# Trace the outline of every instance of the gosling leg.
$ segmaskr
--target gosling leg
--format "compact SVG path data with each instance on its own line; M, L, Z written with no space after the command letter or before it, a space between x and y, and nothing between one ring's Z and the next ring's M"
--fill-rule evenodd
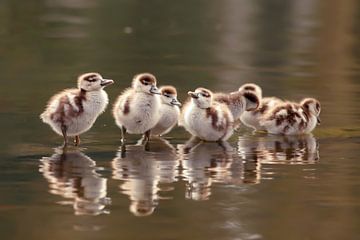
M81 141L79 135L76 135L74 141L75 146L79 146Z
M125 139L126 131L127 131L125 127L123 125L121 128L121 141L124 145L125 141Z
M67 138L67 127L64 125L62 125L61 128L64 140L63 147L66 147L68 143Z

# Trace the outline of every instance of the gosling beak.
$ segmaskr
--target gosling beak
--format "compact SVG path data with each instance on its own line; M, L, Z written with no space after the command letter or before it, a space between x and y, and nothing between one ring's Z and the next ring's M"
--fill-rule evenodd
M170 103L173 105L180 106L181 106L181 103L175 98L174 97Z
M104 87L110 85L114 83L114 81L110 79L102 79L100 85Z
M150 89L150 93L155 94L161 94L161 93L157 87L153 85L152 85Z
M189 96L195 99L198 99L199 97L197 93L189 91L188 94Z
M318 115L317 120L317 125L320 125L321 121L320 117Z

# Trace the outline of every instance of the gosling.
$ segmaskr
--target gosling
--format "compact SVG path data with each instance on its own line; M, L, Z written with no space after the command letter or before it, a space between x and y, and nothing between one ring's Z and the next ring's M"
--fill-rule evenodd
M157 83L155 76L149 73L140 73L142 74L135 75L132 82L132 87L125 90L117 99L113 108L113 113L117 126L121 128L121 132L122 136L121 139L124 144L125 138L126 133L135 134L145 134L145 140L149 142L151 129L159 122L160 116L160 106L161 104L159 94L161 94L156 85Z
M252 111L245 111L241 114L240 119L242 123L246 126L258 131L265 130L260 124L260 120L263 116L267 114L267 112L277 104L278 104L284 101L276 97L262 97L262 89L258 85L250 83L248 83L243 85L239 88L239 92L243 92L248 91L252 92L257 95L257 96L259 100L259 106L256 110Z
M161 100L160 111L160 118L156 126L151 129L151 134L153 135L157 135L162 136L166 134L171 131L171 130L177 123L179 118L180 112L180 108L181 104L177 99L177 93L176 89L172 86L164 86L160 88L161 96L160 95Z
M210 90L203 88L198 88L193 92L189 91L188 94L192 99L183 107L182 112L182 119L181 123L188 132L197 137L203 140L208 141L225 141L230 138L233 133L233 121L234 121L232 113L226 105L213 100L213 94Z
M271 134L296 135L307 134L314 130L314 129L320 122L320 117L319 117L321 110L320 102L313 98L304 98L300 103L286 102L276 105L260 120L260 124Z
M238 91L236 92L232 92L228 94L222 93L215 93L214 96L214 100L220 103L227 105L233 116L234 120L236 120L246 111L254 111L258 108L259 104L259 99L255 93L248 91Z
M44 112L40 116L43 122L50 125L53 130L58 134L63 136L64 140L64 145L65 147L68 143L67 137L75 137L74 143L77 147L80 143L80 135L90 129L100 114L105 111L109 101L107 93L103 89L105 87L114 83L114 81L109 79L105 79L98 73L85 73L78 77L78 89L66 89L55 95L50 99Z

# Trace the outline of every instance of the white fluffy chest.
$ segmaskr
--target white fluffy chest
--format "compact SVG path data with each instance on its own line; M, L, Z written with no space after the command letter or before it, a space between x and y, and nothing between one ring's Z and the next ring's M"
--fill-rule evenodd
M180 112L179 108L175 106L170 106L166 104L162 104L160 110L160 117L161 115L159 122L161 125L169 127L177 123Z
M158 96L146 94L147 93L135 93L131 99L129 109L129 113L125 115L122 115L121 119L121 123L126 127L129 133L133 133L138 134L143 133L152 128L156 125L159 120L160 116L160 100Z
M87 99L83 102L84 112L84 116L88 118L95 118L105 110L107 105L109 101L107 93L105 91L101 90L101 91L92 92L88 92L86 98Z

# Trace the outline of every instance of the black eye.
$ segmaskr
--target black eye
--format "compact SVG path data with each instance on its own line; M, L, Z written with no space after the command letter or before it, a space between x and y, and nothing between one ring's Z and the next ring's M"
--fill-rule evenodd
M148 85L150 84L147 82L142 83L147 86Z

